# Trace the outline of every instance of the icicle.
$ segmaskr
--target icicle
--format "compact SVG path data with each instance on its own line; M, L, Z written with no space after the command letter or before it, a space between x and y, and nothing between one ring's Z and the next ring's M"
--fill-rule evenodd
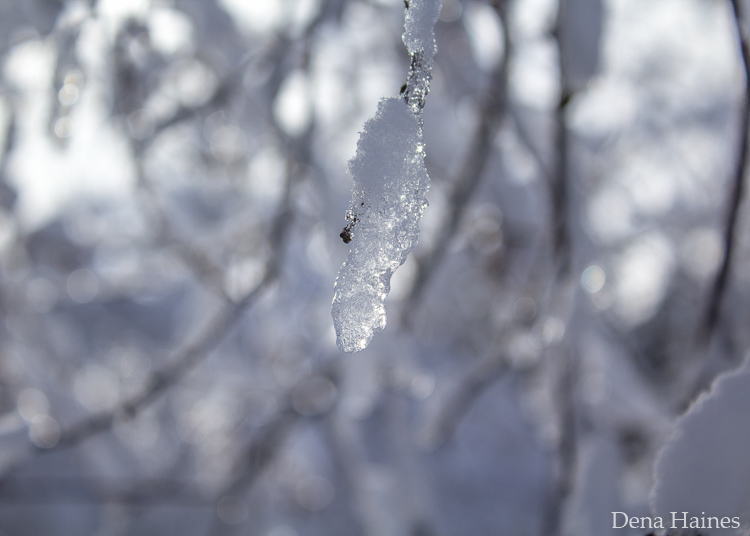
M337 335L337 344L342 351L351 352L363 349L370 343L376 331L386 326L385 300L390 288L390 278L416 244L422 212L427 205L426 194L431 183L424 164L425 151L422 136L422 111L429 88L433 57L436 49L433 29L439 13L439 0L410 0L407 10L403 40L412 58L408 79L402 92L404 98L394 97L381 100L375 117L366 122L358 144L356 156L350 162L349 169L354 181L352 201L346 217L348 223L340 235L351 247L347 260L342 267L335 284L332 314Z

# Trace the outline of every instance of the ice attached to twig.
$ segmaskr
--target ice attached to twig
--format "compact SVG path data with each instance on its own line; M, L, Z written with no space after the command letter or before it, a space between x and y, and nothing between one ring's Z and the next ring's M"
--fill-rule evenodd
M433 29L439 10L439 0L411 0L407 13L403 39L411 55L411 67L403 97L381 99L375 117L366 122L357 147L357 152L349 167L354 183L351 205L346 216L348 223L341 236L351 247L347 260L341 268L335 285L332 312L339 348L346 352L359 351L367 346L377 330L383 329L386 323L385 300L390 288L390 276L404 261L417 242L420 218L427 203L426 196L430 181L425 167L421 112L429 88L430 74L435 48Z

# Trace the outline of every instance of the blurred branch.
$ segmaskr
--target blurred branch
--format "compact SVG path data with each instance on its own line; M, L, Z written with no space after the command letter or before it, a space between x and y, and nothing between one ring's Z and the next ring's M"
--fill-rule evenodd
M486 390L508 372L508 362L506 353L501 351L480 360L471 367L458 381L452 390L441 403L436 415L427 425L423 434L423 438L428 448L433 449L439 449L453 436L457 428L474 404Z
M536 163L541 173L545 179L550 180L553 175L552 171L549 169L549 165L537 146L532 140L532 135L528 130L527 126L524 122L517 105L510 105L507 107L509 116L516 125L515 132L517 133L519 141L525 146Z
M13 149L16 142L17 128L15 111L11 108L10 116L4 134L4 142L1 149L0 160L4 168L6 164L6 159Z
M225 523L219 516L218 502L225 498L238 498L246 494L259 477L281 451L284 442L299 419L301 415L289 409L285 409L271 422L265 426L262 432L259 436L252 438L243 450L235 465L233 472L235 476L222 490L217 496L212 518L207 533L211 536L220 536L231 534L237 527Z
M557 390L556 397L560 435L557 444L557 474L553 475L553 484L548 494L546 507L543 514L541 534L552 536L562 532L562 523L565 504L573 489L575 478L575 471L577 460L577 415L574 394L574 387L577 370L576 363L572 356L573 348L565 347L560 350L565 353L561 360L560 377L556 386Z
M172 117L158 124L151 135L144 140L138 141L131 138L136 161L138 162L138 186L145 192L150 203L153 207L152 214L156 222L156 239L166 245L174 247L178 256L200 281L219 294L228 298L224 285L224 270L207 253L181 237L172 224L166 217L157 194L149 181L145 179L141 158L146 149L150 146L160 133L170 127L213 109L223 104L231 93L241 88L241 81L247 66L257 59L255 54L248 54L225 78L219 85L213 95L206 103L193 107L181 106ZM305 131L292 140L271 115L270 122L274 132L287 153L287 181L284 192L284 202L287 206L283 218L287 217L291 211L289 204L292 186L292 177L300 172L299 167L308 165L312 157L311 145L315 124L313 119ZM316 28L325 20L321 15L331 11L323 8L306 29L305 39L311 38ZM285 39L279 38L276 45L268 54L274 57L283 53L292 43ZM277 84L273 84L268 96L267 108L271 109L275 95L279 88ZM277 237L271 236L270 244L278 244ZM278 62L273 63L278 70ZM340 4L346 0L337 0Z
M507 4L503 2L492 2L501 23L503 38L503 58L491 73L490 85L480 108L478 124L456 180L449 203L449 216L445 219L432 250L417 259L415 280L405 301L402 312L402 321L408 325L412 314L416 308L423 292L442 261L456 232L469 200L476 189L491 153L492 147L498 127L507 110L509 65L512 51L512 44L507 19Z
M570 133L567 120L568 106L581 86L581 81L577 80L572 65L567 64L587 51L579 47L573 47L570 33L581 30L571 25L568 9L577 7L575 3L568 0L559 0L557 18L552 33L558 48L559 85L560 95L554 118L554 149L555 161L550 183L552 238L552 251L556 266L552 283L552 295L550 307L564 322L565 335L558 347L558 358L548 363L555 373L553 402L559 428L559 437L557 441L557 471L552 476L553 482L548 494L542 520L542 533L548 536L555 536L561 533L565 509L575 485L575 474L578 457L578 411L575 394L575 386L578 369L578 350L575 345L574 321L582 312L576 312L576 297L580 289L572 273L573 251L571 221ZM586 70L587 80L596 72L596 61Z
M4 142L0 151L0 207L9 210L14 206L18 195L15 189L8 184L8 157L11 153L16 142L17 132L17 123L16 113L11 110L10 117L4 135Z
M224 282L224 269L205 252L192 243L182 238L166 216L154 188L145 178L141 159L144 153L164 130L224 105L231 94L243 88L242 80L248 67L254 62L262 63L264 59L285 57L294 42L279 34L274 37L272 46L267 46L265 52L249 53L224 78L218 85L212 96L205 103L195 106L181 105L171 117L157 124L150 136L142 140L130 139L138 166L138 185L147 195L148 200L153 207L152 214L156 224L156 239L163 244L174 248L181 261L191 270L198 280L220 295L231 300L226 293ZM271 114L269 123L287 153L287 183L285 187L285 201L288 205L291 188L289 177L298 172L297 165L307 166L313 156L310 147L315 124L313 119L305 132L293 139L286 134ZM306 27L303 35L304 67L308 68L309 43L318 28L331 16L339 17L346 0L336 0L320 8L317 14ZM284 68L285 62L273 61L275 76L269 77L266 108L270 110L284 76L279 70ZM271 244L278 244L276 237L272 237ZM292 209L287 205L286 213L290 213Z
M299 40L293 41L282 34L277 34L260 52L256 51L249 52L219 83L211 97L204 103L193 106L181 105L172 116L156 124L153 133L146 139L141 141L136 148L136 154L140 155L144 152L152 140L165 130L223 105L234 92L243 90L243 79L248 68L255 63L260 64L267 62L273 66L274 73L268 78L268 101L272 102L286 76L289 67L283 59L287 57L292 46L296 44L301 50L303 67L307 69L311 49L310 42L319 28L331 18L339 19L347 0L332 0L320 6L316 16L311 19ZM289 142L288 137L273 119L270 124L282 142ZM267 110L273 109L269 104Z
M219 515L218 503L225 498L241 499L249 490L278 455L282 452L284 443L296 425L303 416L309 418L328 416L333 407L320 408L322 413L301 414L294 402L296 390L307 380L319 374L337 384L337 375L333 372L339 356L337 355L333 360L324 360L302 380L289 388L282 396L281 407L275 417L261 429L260 433L249 440L234 463L231 479L216 496L214 513L207 533L211 536L221 536L231 534L235 527L223 521Z
M219 343L242 315L257 299L265 288L278 276L276 266L268 266L263 278L243 299L236 303L226 303L195 339L192 343L176 354L171 363L152 374L143 390L113 410L100 413L87 418L63 432L57 445L52 449L37 449L39 453L76 446L92 436L110 429L116 422L135 418L139 413L157 399L173 385L179 381Z
M326 437L330 445L335 470L338 477L338 488L343 490L347 504L352 513L356 526L355 535L364 534L369 534L374 531L369 527L367 509L373 507L364 495L360 482L363 469L367 462L356 421L341 411L339 406L336 410L332 411L326 421Z
M569 220L569 153L569 135L566 116L568 105L574 95L574 90L568 86L562 69L562 48L559 21L558 26L553 33L558 44L560 63L560 97L555 110L554 127L554 147L555 161L551 175L550 188L552 235L552 241L553 255L557 262L557 279L569 272L571 260L571 252ZM564 0L562 0L560 10L564 9Z
M152 183L146 179L141 159L136 159L137 173L137 186L139 191L143 193L143 202L148 204L150 209L146 215L151 221L155 243L159 245L172 248L182 263L190 270L197 280L208 288L226 299L231 300L226 292L224 282L224 270L203 250L196 245L182 238L169 220ZM287 183L286 187L287 191L289 187Z
M65 431L62 435L56 448L63 448L77 445L92 435L108 429L119 419L131 419L178 381L209 353L224 337L244 313L258 298L267 287L278 277L284 240L291 223L291 211L289 206L291 191L291 180L289 180L268 240L273 246L271 255L267 262L261 280L239 300L234 302L227 299L222 310L218 312L197 337L173 358L172 363L153 374L142 392L124 403L118 408L89 418Z
M88 439L111 428L117 422L133 419L143 410L163 395L167 390L178 382L211 352L234 326L248 308L256 302L266 288L279 277L279 272L284 240L291 223L290 194L291 188L288 184L268 239L272 245L272 253L266 264L262 279L239 300L234 302L226 298L222 307L191 342L173 356L170 363L155 372L150 376L141 392L119 404L116 408L90 416L61 432L58 442L51 448L43 448L30 444L30 452L37 455L77 446ZM5 482L8 477L24 460L6 469L0 479L0 483Z
M724 242L723 255L718 272L715 277L707 304L700 337L702 343L708 343L717 324L722 300L725 293L735 247L736 237L736 230L740 204L744 193L744 178L747 172L748 160L748 140L750 129L750 37L746 28L743 7L741 0L731 0L741 52L745 84L740 119L740 132L738 152L736 164L724 229Z
M54 447L47 449L31 446L30 453L39 454L76 446L93 436L110 429L116 422L132 419L178 382L211 352L234 326L244 313L279 275L281 261L286 235L292 220L291 193L295 177L302 169L291 155L287 160L287 177L283 198L269 233L269 242L272 252L266 264L261 280L238 301L233 301L224 294L224 305L189 344L175 354L168 364L151 375L141 392L123 402L115 409L92 415L63 431ZM288 429L298 416L282 415L268 426L264 434L251 442L247 449L245 458L249 464L241 472L241 478L236 479L225 491L229 493L248 487L266 464L272 459ZM207 255L179 238L158 206L157 197L148 185L139 166L139 183L156 205L158 239L167 244L177 246L179 256L200 280L223 271ZM223 102L228 94L238 83L246 65L254 57L248 56L222 83L209 101L198 107L182 107L169 119L157 125L154 134L139 142L133 141L135 159L139 161L144 151L161 131ZM6 483L17 465L6 470L1 482ZM313 124L302 137L310 143ZM209 281L210 286L216 287L217 281ZM282 130L274 124L277 135ZM301 151L309 158L311 151ZM315 24L320 24L322 19L318 17Z
M181 105L172 116L157 123L152 134L136 145L136 158L140 157L159 134L171 127L214 109L225 103L229 96L241 86L241 82L247 68L256 59L257 53L248 53L235 68L231 70L219 84L210 98L203 103L195 106Z

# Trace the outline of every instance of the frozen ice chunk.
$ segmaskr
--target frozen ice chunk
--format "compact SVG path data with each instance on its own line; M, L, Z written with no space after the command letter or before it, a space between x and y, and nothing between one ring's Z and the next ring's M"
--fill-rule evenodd
M419 220L427 204L426 193L429 188L429 180L424 161L425 153L422 138L422 111L429 88L433 59L436 49L433 27L439 15L440 0L408 0L403 40L411 56L411 65L402 97L381 100L375 117L366 123L358 143L356 157L349 163L354 182L352 200L347 216L348 223L340 237L351 246L347 260L342 267L335 284L332 314L337 336L337 344L342 351L351 352L364 349L372 339L376 331L384 328L386 323L385 300L390 288L390 276L402 264L417 241Z
M381 99L375 117L366 123L357 146L357 152L349 167L354 180L352 202L347 215L349 223L342 237L351 241L351 248L347 260L341 268L335 285L332 311L339 349L346 352L358 351L366 347L373 338L374 332L385 327L386 317L384 302L389 291L391 275L405 260L417 241L420 217L427 204L426 195L430 182L425 166L421 126L419 120L410 107L400 98Z

